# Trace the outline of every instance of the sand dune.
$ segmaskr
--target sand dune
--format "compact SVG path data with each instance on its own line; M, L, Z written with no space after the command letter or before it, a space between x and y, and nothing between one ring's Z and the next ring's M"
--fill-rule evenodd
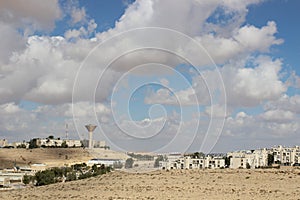
M40 187L28 188L20 190L0 192L0 199L300 199L300 169L284 170L279 169L265 170L232 170L224 169L222 170L195 170L161 171L157 171L146 173L129 173L117 171L97 177L65 183L61 183Z

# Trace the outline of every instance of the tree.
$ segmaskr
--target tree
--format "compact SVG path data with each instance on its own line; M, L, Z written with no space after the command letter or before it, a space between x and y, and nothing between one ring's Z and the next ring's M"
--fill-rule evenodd
M77 179L76 174L76 172L70 172L72 173L68 173L66 177L66 181L72 181Z
M54 139L54 137L55 136L52 135L48 136L48 139Z
M274 155L272 154L268 154L268 166L271 166L274 162Z
M154 167L157 168L159 167L159 162L164 160L163 156L161 155L159 155L156 159L154 163Z
M37 139L35 138L33 139L31 139L29 143L29 147L30 149L34 148L38 148L37 141Z
M35 174L35 178L37 182L36 183L37 186L39 186L51 184L56 182L55 178L55 174L53 170L48 169L44 171L40 171Z
M252 168L251 167L249 163L246 163L246 168L248 169Z
M202 152L196 152L191 156L194 158L201 158L205 157L205 154Z
M125 168L132 168L133 166L134 160L132 158L128 158L125 162Z
M98 171L98 168L96 164L95 164L92 166L92 170L94 173Z
M231 160L232 156L227 157L227 156L223 159L225 159L225 166L228 168L230 165L230 158Z
M67 141L63 141L61 145L62 148L68 148L68 146L66 142Z
M29 185L29 183L34 181L34 177L29 175L26 175L26 173L23 177L23 183L27 185L28 183Z

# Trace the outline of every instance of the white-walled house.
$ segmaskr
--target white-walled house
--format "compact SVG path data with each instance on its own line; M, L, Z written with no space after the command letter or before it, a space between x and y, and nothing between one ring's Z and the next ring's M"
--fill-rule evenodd
M178 155L175 160L173 156L169 157L169 155L167 156L168 160L166 161L160 161L160 169L168 170L175 169L202 169L207 168L211 169L220 168L224 168L225 166L225 159L221 157L205 156L207 157L197 158L193 158L190 156L184 156L182 155L178 157Z
M248 167L253 168L264 167L268 166L268 154L272 153L268 150L264 148L265 149L251 150L245 151L244 149L243 151L229 152L226 157L230 157L230 168L236 169L239 168L246 168Z

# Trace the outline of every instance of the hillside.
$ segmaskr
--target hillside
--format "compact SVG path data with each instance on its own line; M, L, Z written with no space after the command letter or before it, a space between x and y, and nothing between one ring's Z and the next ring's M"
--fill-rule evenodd
M300 195L300 170L274 170L228 170L224 169L222 170L193 170L163 171L157 171L146 173L128 173L117 171L104 175L83 180L56 184L40 187L27 188L22 190L4 191L0 193L0 199L62 199L157 199L298 199Z
M13 167L15 161L17 165L27 165L30 163L43 163L50 167L57 166L62 166L66 164L78 162L87 162L89 159L97 157L98 158L112 158L125 159L128 157L124 153L116 152L111 150L97 149L91 151L87 149L77 148L39 148L35 149L0 149L0 169Z

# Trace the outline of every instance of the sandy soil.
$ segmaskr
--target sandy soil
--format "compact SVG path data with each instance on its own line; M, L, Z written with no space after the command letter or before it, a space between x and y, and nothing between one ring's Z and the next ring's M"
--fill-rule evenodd
M280 169L262 170L232 170L224 169L222 170L194 170L164 171L157 171L146 173L127 173L119 171L88 179L71 182L55 184L41 187L28 188L20 190L0 192L0 199L173 199L254 199L300 199L300 169L284 170Z
M64 166L65 164L69 164L81 162L86 162L92 158L110 158L123 159L128 156L123 153L117 152L109 150L99 149L95 149L91 152L90 150L81 148L39 148L35 149L0 149L0 169L13 167L15 161L17 165L22 166L35 163L43 163L47 165L47 167Z

